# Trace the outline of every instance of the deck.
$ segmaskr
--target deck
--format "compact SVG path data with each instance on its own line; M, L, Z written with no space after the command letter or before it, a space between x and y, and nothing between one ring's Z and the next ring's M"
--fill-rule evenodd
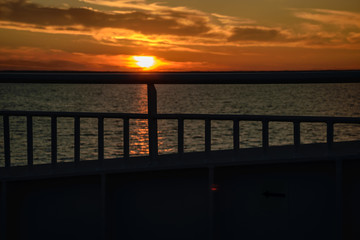
M0 168L0 180L5 181L31 180L35 179L52 178L86 175L112 174L115 173L139 172L169 170L196 168L212 168L228 166L245 166L291 164L318 162L323 162L350 161L360 159L360 141L354 141L350 142L344 142L334 143L333 147L330 152L327 145L323 143L311 144L304 144L299 149L295 149L294 146L277 146L269 147L266 153L262 148L248 148L235 151L233 150L219 150L208 152L192 152L180 154L168 154L160 155L153 159L148 156L142 156L127 158L107 159L101 162L97 160L88 160L77 163L73 162L65 162L57 163L55 167L53 164L40 164L29 166L15 166L8 169Z

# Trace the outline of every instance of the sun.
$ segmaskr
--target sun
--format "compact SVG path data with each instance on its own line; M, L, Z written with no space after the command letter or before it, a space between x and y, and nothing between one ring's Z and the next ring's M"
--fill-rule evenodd
M150 69L154 67L155 67L156 63L155 57L151 56L133 56L132 58L136 61L135 63L137 66L142 68L146 70L146 69Z

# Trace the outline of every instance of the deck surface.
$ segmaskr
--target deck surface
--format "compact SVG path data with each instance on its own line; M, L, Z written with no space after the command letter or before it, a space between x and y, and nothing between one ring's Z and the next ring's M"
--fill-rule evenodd
M266 152L261 148L251 148L241 149L237 152L232 150L222 150L207 152L196 152L180 154L172 154L160 155L156 158L151 160L149 156L133 157L126 159L121 158L115 159L106 159L102 162L95 160L88 160L82 161L77 164L73 162L60 162L55 165L47 164L42 164L30 166L15 166L8 168L0 168L0 180L32 179L43 178L68 176L89 175L103 173L135 172L165 170L173 169L200 168L215 166L223 166L256 165L308 162L345 160L360 160L360 141L335 143L330 151L327 145L323 143L302 145L297 150L292 146L277 146L269 147Z

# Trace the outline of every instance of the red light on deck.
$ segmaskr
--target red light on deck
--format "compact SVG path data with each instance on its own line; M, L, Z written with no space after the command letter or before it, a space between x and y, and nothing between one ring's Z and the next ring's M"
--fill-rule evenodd
M212 192L213 191L218 191L219 190L219 186L216 184L212 184L210 188Z

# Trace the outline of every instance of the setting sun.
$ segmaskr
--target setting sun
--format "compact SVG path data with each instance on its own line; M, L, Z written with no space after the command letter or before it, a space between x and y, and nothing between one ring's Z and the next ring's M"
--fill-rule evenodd
M156 64L155 58L151 56L133 56L133 58L136 62L135 64L140 67L146 69L148 69L152 67Z

